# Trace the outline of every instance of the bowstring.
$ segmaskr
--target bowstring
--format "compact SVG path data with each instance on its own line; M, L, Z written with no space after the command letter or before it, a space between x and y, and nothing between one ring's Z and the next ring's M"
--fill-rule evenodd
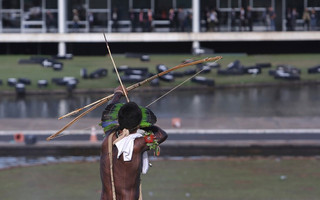
M158 98L156 99L146 106L147 107L148 107L155 103L172 92L179 87L191 79L198 75L203 71L204 71L205 68L203 68L195 74L185 80L170 90ZM215 62L219 61L217 60L215 61L213 62Z

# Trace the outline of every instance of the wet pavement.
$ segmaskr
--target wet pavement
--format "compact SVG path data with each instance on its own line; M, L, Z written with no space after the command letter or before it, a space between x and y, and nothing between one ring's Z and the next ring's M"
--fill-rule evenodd
M271 129L320 129L320 117L245 117L217 117L209 119L195 120L188 118L181 118L181 128L176 128L172 126L172 119L166 119L160 118L156 125L165 129L178 129L176 130L184 129L188 130L190 129L194 130L201 129L220 130L231 129ZM0 131L15 131L38 130L36 131L45 130L58 130L72 120L74 118L69 118L60 120L52 118L27 118L29 119L21 118L7 118L3 119L0 119ZM82 118L66 130L91 130L91 126L95 126L98 131L100 130L99 124L100 120L99 118Z

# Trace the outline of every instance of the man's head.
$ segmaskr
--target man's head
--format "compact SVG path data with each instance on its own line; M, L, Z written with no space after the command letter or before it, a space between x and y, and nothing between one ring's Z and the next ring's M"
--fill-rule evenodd
M127 103L121 107L118 113L118 120L120 127L121 130L125 128L129 130L130 132L135 129L139 127L138 126L141 122L142 118L142 114L140 109L138 105L137 104L133 102L128 102L130 103Z

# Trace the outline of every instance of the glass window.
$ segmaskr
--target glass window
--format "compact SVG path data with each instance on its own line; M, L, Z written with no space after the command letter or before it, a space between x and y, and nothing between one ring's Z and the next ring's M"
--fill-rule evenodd
M93 19L94 19L91 24L91 26L102 27L106 27L108 23L107 20L108 22L108 18L107 13L93 13Z
M239 8L240 6L239 5L239 1L237 0L231 0L231 7L234 8Z
M176 4L177 8L192 8L192 0L176 0Z
M38 21L42 19L42 1L40 0L25 0L24 3L24 20L31 21Z
M220 8L229 8L228 1L226 0L220 0Z
M21 22L20 12L5 12L7 13L2 13L2 22L3 28L20 28Z
M85 0L70 0L68 1L67 2L67 9L68 20L72 20L73 18L73 11L74 9L77 10L78 16L80 21L82 21L86 19L86 9Z
M20 9L20 0L3 0L2 3L2 8L5 9Z
M308 0L308 2L307 6L310 7L320 7L320 1L318 0Z
M139 9L137 8L142 9L151 8L151 1L149 0L133 0L133 8Z
M302 16L304 9L304 0L294 0L292 1L287 1L287 8L296 8L296 9L298 13L298 18L302 18Z
M209 10L213 8L216 8L216 0L204 0L200 1L200 4L201 10Z
M172 5L172 0L156 0L155 3L155 18L158 19L168 19L168 12L170 8L171 10L173 3Z
M112 0L111 3L112 9L110 10L115 10L113 9L117 8L118 15L118 19L121 20L128 20L129 18L129 1L127 0Z
M57 9L58 5L57 6L58 1L48 0L46 0L45 4L46 2L46 8L49 9Z
M89 8L92 9L107 9L108 3L108 1L106 0L90 0L89 3Z
M262 8L260 7L266 8L271 6L272 4L271 0L263 0L265 1L257 0L253 0L253 7L257 8L258 7Z

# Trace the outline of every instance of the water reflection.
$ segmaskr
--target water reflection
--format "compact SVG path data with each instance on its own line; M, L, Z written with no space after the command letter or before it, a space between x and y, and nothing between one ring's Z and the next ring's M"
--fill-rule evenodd
M214 92L181 92L175 91L157 102L150 107L159 117L167 117L182 116L193 118L217 117L218 116L226 117L231 116L263 117L280 116L320 116L320 86L299 86L297 87L276 87L278 88L268 87L263 88L225 89L217 90ZM51 95L27 96L23 99L12 96L2 96L0 102L0 118L56 118L64 114L102 98L104 94L84 94L71 96L57 95ZM131 101L134 101L143 106L147 105L162 94L160 93L136 93L132 92L130 96ZM104 108L103 106L86 115L88 117L99 117Z

